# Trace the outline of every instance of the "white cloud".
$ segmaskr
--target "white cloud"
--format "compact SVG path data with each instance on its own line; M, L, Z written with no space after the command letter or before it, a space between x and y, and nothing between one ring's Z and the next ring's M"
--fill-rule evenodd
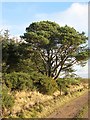
M88 63L83 67L81 67L77 65L74 66L74 69L77 71L75 73L79 76L84 78L88 78Z
M71 8L69 8L64 11L56 13L49 14L45 13L41 14L37 14L36 17L37 20L47 20L56 21L54 22L61 24L59 25L64 25L66 24L72 27L73 26L76 30L81 31L79 32L85 31L88 36L88 4L84 3L74 3L69 7Z
M10 37L11 36L15 37L13 36L19 37L21 34L20 35L21 31L22 31L22 35L24 31L25 33L25 29L27 25L28 24L23 24L19 25L21 24L17 25L9 25L3 24L1 25L0 26L0 27L3 31L8 29L10 33Z

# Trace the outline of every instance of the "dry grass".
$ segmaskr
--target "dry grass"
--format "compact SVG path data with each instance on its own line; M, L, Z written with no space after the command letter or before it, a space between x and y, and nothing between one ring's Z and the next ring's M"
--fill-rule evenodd
M55 92L52 96L50 95L44 95L36 91L33 92L29 91L16 92L15 95L15 104L13 108L10 116L14 117L16 118L17 116L27 118L33 118L37 117L38 118L42 118L47 116L51 113L58 109L59 106L63 105L67 102L68 102L73 99L74 99L84 93L86 91L82 91L80 92L77 90L84 88L85 86L85 84L81 84L80 86L76 85L70 86L69 91L70 89L70 92L75 92L72 94L73 95L69 94L65 96L65 95L60 96L60 92L58 91ZM78 91L76 92L73 91Z
M54 99L51 103L50 101L46 107L45 105L45 109L43 109L42 113L37 115L39 116L37 117L41 118L49 116L50 114L58 110L61 105L63 107L64 104L80 96L86 92L87 91L83 91L81 92L76 92L72 94L74 95L69 95L60 97L60 95L55 101Z
M23 91L21 92L16 92L15 97L15 104L12 110L13 111L13 115L14 114L21 111L23 109L21 108L28 109L29 107L33 107L35 104L42 103L43 103L54 98L52 97L54 96L44 95L38 92L34 91L35 92L29 92Z

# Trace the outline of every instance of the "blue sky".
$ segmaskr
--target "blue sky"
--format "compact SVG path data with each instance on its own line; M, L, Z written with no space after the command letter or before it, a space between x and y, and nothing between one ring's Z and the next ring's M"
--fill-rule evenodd
M56 3L58 2L54 3L52 1L52 3L50 2L46 3L47 2L43 3L36 2L38 3L33 2L35 3L29 2L24 3L22 2L4 2L6 3L2 3L2 13L3 25L6 25L8 27L15 26L19 26L26 25L33 22L33 21L37 21L37 17L36 19L37 14L42 14L44 13L49 14L56 13L60 11L63 11L70 7L71 4L73 4L68 2L66 3ZM13 34L22 34L23 30L22 32L20 28L19 27L18 31L14 29L10 32Z
M7 28L11 30L12 31L10 31L12 35L18 35L22 34L25 30L26 27L31 23L35 21L45 20L49 20L54 21L60 24L61 25L68 24L77 28L76 26L73 25L76 24L77 24L78 18L76 22L76 18L79 16L78 14L77 17L75 12L75 17L76 17L74 21L73 18L74 18L73 14L72 9L74 12L75 6L78 7L83 7L80 9L84 9L84 8L86 4L87 3L78 3L79 4L77 5L77 3L68 2L41 2L43 3L37 2L38 3L34 2L33 3L31 2L3 2L2 5L2 19L4 28ZM70 14L72 15L69 15L69 9L71 9L71 13ZM82 24L84 23L80 20L78 21L83 23ZM82 26L82 25L79 27L78 28L79 28L84 26L84 25ZM81 11L75 11L79 13ZM69 19L70 17L72 20L72 21ZM63 15L66 14L66 17ZM79 25L79 23L78 22L78 27ZM75 24L71 23L74 22L74 23ZM85 30L82 28L81 28L81 29ZM75 3L76 5L74 5ZM63 22L65 23L62 23Z
M29 24L36 21L47 20L54 21L60 25L60 26L64 26L66 24L70 26L75 28L75 29L80 32L84 31L88 36L88 7L87 3L83 2L84 3L64 2L3 2L2 5L2 26L3 24L2 28L5 29L9 29L12 36L18 36L22 35L25 31L25 28L29 26ZM80 76L84 77L88 77L88 65L83 68L76 66L74 67L78 70L77 72Z
M2 7L3 19L4 21L9 23L10 24L20 24L24 22L31 21L32 21L37 13L44 13L42 12L48 13L52 13L65 10L65 9L69 7L71 3L66 3L68 4L63 3L57 4L59 3L38 3L40 2L36 3L32 3L28 2L24 3L23 2L19 3L21 2L17 3L9 2L7 3L2 3Z

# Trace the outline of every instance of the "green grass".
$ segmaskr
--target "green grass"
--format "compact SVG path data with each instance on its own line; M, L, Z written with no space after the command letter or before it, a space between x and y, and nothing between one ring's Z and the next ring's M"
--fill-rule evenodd
M76 116L75 118L77 118L77 120L79 120L79 118L83 118L85 113L88 111L88 105L86 104L79 112Z

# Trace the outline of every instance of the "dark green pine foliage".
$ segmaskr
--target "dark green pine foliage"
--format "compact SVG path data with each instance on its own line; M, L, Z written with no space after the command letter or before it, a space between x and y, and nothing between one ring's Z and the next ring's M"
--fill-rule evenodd
M73 28L66 25L64 27L60 27L59 25L54 22L48 21L41 21L39 22L35 22L31 24L30 25L30 26L26 28L26 34L25 32L23 36L20 37L23 38L26 42L26 44L30 46L32 53L32 59L35 64L36 67L39 72L55 79L62 73L66 72L66 70L72 71L72 66L75 64L85 65L86 61L88 58L88 52L86 44L87 42L87 37L86 37L84 32L80 33Z

